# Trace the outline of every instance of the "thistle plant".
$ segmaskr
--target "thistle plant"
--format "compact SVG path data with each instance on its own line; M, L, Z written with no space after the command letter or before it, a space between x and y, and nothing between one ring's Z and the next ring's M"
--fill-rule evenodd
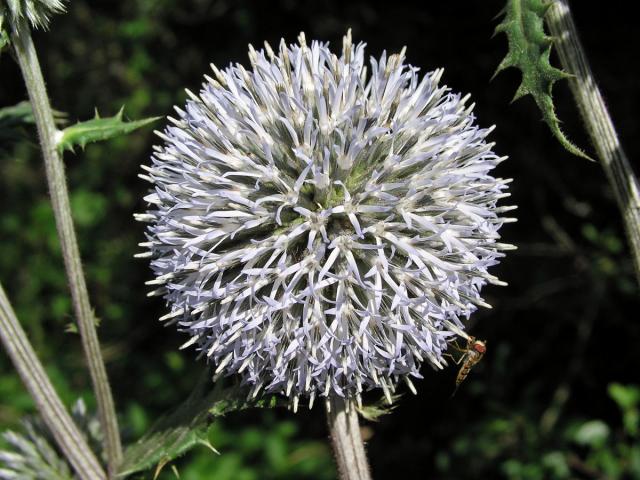
M233 64L207 75L198 95L187 91L190 98L163 130L141 177L151 183L144 212L135 217L146 224L143 258L149 259L153 275L150 295L164 298L167 311L160 319L188 336L182 348L193 347L206 362L203 378L183 404L162 418L138 441L124 448L76 239L62 156L92 143L127 134L158 119L124 120L123 109L112 117L95 117L63 128L55 122L30 29L48 29L51 16L64 10L61 0L0 0L0 50L10 47L23 75L31 106L0 110L1 129L32 122L36 124L75 316L96 402L96 419L90 418L82 404L67 412L0 285L0 339L40 413L39 419L24 422L24 433L4 433L6 448L0 451L0 478L60 478L113 479L156 470L199 444L216 451L207 436L209 424L219 416L247 408L289 406L291 410L323 403L341 480L371 479L359 426L359 414L370 421L398 406L367 405L370 390L393 404L402 390L428 390L431 385L421 384L423 368L444 369L459 337L470 340L468 319L480 307L490 308L482 295L486 284L506 285L490 271L513 246L501 241L500 232L514 206L503 205L510 179L498 177L495 168L505 159L489 138L494 127L480 127L468 98L443 84L443 69L425 72L407 62L404 51L367 59L364 43L354 43L349 30L339 51L300 35L297 43L249 50L249 65ZM544 21L559 38L561 62L574 75L571 85L618 198L640 272L640 197L638 186L590 74L565 0L556 0L545 21L548 6L540 0L506 0L505 17L496 30L507 34L510 50L499 68L518 67L524 76L516 97L531 93L556 138L572 153L586 157L561 132L551 97L553 83L569 76L549 63L552 40L544 34Z

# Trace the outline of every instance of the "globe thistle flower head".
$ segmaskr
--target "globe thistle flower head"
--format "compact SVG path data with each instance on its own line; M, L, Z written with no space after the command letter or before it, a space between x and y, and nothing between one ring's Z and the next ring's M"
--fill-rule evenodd
M143 177L152 183L153 190L145 199L152 207L137 219L148 222L146 253L155 275L153 295L163 295L172 311L161 319L176 324L192 338L184 346L194 345L214 363L216 375L239 374L254 396L261 390L286 394L296 408L299 397L336 396L359 399L363 391L380 387L388 398L402 379L414 390L410 377L420 378L419 367L425 362L438 369L446 365L443 354L456 335L466 336L463 321L479 306L488 306L479 294L485 283L503 284L486 270L496 264L510 246L499 242L498 230L507 220L500 215L509 208L495 205L506 193L507 180L491 177L490 172L501 160L485 140L491 129L479 129L466 98L440 85L441 69L420 76L417 68L405 64L404 52L365 61L365 44L354 45L348 33L340 57L331 52L327 43L307 43L302 33L294 46L282 41L276 54L269 45L259 51L249 47L250 69L237 64L206 78L199 95L192 94L184 109L176 108L178 115L160 135L165 144L157 146Z
M23 20L27 21L35 28L47 28L51 16L65 11L64 0L0 0L0 17L6 17L9 24L18 31Z

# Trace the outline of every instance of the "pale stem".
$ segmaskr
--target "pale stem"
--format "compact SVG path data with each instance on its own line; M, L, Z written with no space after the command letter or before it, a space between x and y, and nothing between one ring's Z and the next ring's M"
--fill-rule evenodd
M340 480L371 480L371 475L360 431L358 416L355 406L352 402L339 398L333 398L327 404L327 418L331 441L338 470Z
M115 475L122 453L115 409L95 326L94 316L90 304L71 213L63 163L56 147L55 135L57 131L37 56L28 25L22 20L22 24L11 32L11 42L23 75L35 118L45 165L47 179L59 237L79 331L93 386L96 397L99 417L105 436L105 451L107 455L110 475Z
M1 285L0 286L0 338L7 352L24 384L34 401L45 423L62 451L80 478L87 479L107 479L106 475L98 461L62 403L19 322Z
M594 78L584 51L579 39L576 27L571 14L567 0L555 0L549 9L546 19L550 31L554 38L561 63L564 70L574 76L569 80L571 90L605 173L614 191L623 218L638 281L640 284L640 186L621 144Z

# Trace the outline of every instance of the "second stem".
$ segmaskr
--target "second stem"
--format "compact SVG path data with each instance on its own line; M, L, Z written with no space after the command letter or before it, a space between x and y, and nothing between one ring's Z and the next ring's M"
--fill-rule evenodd
M24 20L20 26L12 31L11 40L25 82L35 118L45 164L47 180L59 238L72 297L74 310L83 347L96 397L100 421L105 434L105 449L108 459L110 475L114 475L122 456L122 450L114 404L96 330L94 317L90 304L71 212L63 162L57 150L55 138L56 129L40 66L29 28Z
M614 191L624 222L637 279L640 286L640 183L622 146L592 72L570 11L568 0L554 0L545 18L554 40L563 69L572 74L569 83L577 105L607 177Z

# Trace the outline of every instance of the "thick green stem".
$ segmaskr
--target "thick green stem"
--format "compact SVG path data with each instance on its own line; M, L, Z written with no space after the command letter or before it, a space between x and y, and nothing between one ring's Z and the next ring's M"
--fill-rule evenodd
M45 165L50 194L72 297L74 309L85 355L90 373L97 402L99 416L105 435L105 448L109 465L109 473L114 476L122 456L122 451L115 409L95 326L94 316L90 304L71 213L63 163L56 147L56 128L35 48L31 36L30 30L26 23L11 31L11 41L26 84L38 131Z
M327 418L331 440L340 480L371 480L371 475L359 427L358 414L354 405L342 399L336 398L327 402Z
M621 144L594 78L584 51L579 39L576 27L571 14L567 0L554 0L547 14L546 20L554 39L563 69L574 76L569 81L575 100L601 163L614 192L623 217L638 281L640 284L640 186Z
M0 338L19 375L34 401L45 423L53 435L60 448L80 478L87 479L106 479L106 475L82 434L78 429L57 394L18 320L3 289L0 284Z

